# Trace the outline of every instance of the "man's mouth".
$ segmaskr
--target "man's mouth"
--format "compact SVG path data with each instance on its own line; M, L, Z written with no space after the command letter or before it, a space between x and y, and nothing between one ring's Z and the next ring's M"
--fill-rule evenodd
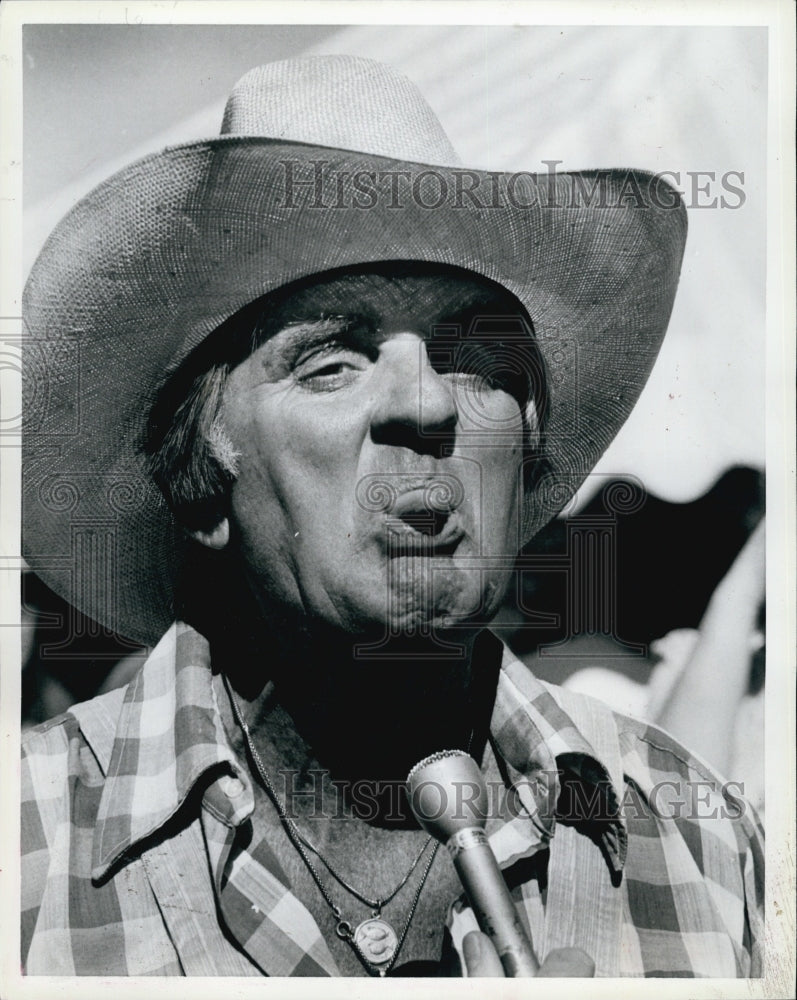
M465 535L461 518L455 509L434 506L429 503L429 491L425 489L413 489L398 497L387 513L386 520L389 548L391 556L422 554L451 555Z

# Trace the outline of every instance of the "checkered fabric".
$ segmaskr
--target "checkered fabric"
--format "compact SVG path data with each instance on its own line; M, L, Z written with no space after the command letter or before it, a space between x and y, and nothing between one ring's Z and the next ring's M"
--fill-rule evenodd
M267 841L251 824L254 801L251 775L227 743L213 694L207 642L187 625L175 624L128 687L77 706L25 735L22 777L22 961L28 975L337 976L337 966L311 914L290 889ZM541 683L505 650L491 727L492 737L485 768L506 791L486 830L539 959L556 947L579 946L594 958L598 976L753 977L762 975L764 831L736 785L725 782L661 730L616 714L600 702ZM464 934L477 925L463 896L448 909L448 936L459 955Z

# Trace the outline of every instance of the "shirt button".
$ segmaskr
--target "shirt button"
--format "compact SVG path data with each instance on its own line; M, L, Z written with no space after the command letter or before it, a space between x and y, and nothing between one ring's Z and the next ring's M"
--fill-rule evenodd
M237 798L244 792L244 785L240 779L233 777L225 777L221 779L221 787L223 792L228 798L233 799Z

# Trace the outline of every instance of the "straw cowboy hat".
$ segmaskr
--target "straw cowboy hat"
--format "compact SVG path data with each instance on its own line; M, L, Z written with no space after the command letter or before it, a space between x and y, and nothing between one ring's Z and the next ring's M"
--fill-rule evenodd
M124 168L83 198L57 226L37 259L25 289L23 484L24 556L45 582L93 619L135 640L153 644L173 618L172 586L181 534L149 476L141 450L142 430L160 384L211 331L254 299L297 279L338 267L393 260L435 262L465 268L507 287L529 311L547 372L549 404L546 451L551 471L526 498L524 536L527 540L567 502L626 420L652 367L671 313L686 236L686 212L677 193L650 173L628 170L512 175L462 169L442 127L414 85L384 65L354 57L324 56L278 62L254 69L237 84L228 100L220 136L168 148Z

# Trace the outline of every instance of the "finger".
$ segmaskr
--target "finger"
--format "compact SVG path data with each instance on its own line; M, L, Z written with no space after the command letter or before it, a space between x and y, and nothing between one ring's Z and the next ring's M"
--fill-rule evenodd
M471 931L463 937L463 951L468 978L503 977L504 973L499 957L490 939L483 933L479 931Z
M582 949L569 947L555 950L549 953L539 970L536 976L549 978L572 977L590 978L595 976L595 963Z

